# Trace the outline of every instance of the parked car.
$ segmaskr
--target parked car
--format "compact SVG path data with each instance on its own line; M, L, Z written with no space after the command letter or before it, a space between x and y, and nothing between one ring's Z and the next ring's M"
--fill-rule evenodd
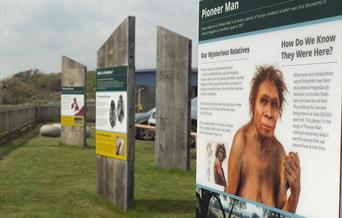
M193 132L197 132L197 101L197 97L196 97L191 100L191 131ZM154 108L150 110L152 110L152 114L148 120L148 124L151 125L156 125L156 121L155 117L156 109Z
M156 119L155 114L156 116L156 108L154 108L144 113L137 113L136 116L136 123L154 126L156 125ZM193 132L197 132L197 97L196 97L191 100L191 131ZM136 137L142 139L148 140L152 140L155 136L155 132L149 129L137 128L136 133ZM191 137L191 146L194 147L195 141L193 137Z
M136 138L147 140L152 140L155 136L155 134L152 130L144 128L136 128L136 132L135 134ZM155 108L152 109L146 112L138 113L135 114L135 123L138 124L143 124L148 125L148 121L152 115L153 111Z

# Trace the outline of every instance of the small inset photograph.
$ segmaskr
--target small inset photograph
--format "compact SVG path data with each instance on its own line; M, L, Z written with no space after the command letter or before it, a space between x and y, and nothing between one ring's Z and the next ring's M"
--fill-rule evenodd
M206 159L205 163L206 167L206 181L212 184L220 185L223 189L227 184L227 153L226 149L227 145L221 142L220 142L211 141L207 143L206 148Z
M111 127L114 128L116 124L116 106L114 100L112 100L110 104L109 119Z
M124 155L124 148L125 144L124 137L120 136L117 136L116 139L116 155L120 155L120 156Z
M226 179L224 171L222 166L223 162L226 158L226 150L224 144L217 144L216 146L215 153L214 172L214 174L215 184L223 186L226 186Z
M196 188L196 193L197 200L196 213L197 217L220 218L228 217L235 218L241 217L246 218L291 218L285 214L280 213L246 201L236 199L232 197L214 192L203 189Z
M79 105L77 101L77 98L75 97L73 97L73 99L71 103L71 109L75 112L79 111Z
M75 117L74 120L75 123L78 124L83 124L83 118L79 117Z
M120 95L118 100L117 111L118 120L121 124L123 122L124 116L124 108L125 110L124 105L123 97L124 96Z

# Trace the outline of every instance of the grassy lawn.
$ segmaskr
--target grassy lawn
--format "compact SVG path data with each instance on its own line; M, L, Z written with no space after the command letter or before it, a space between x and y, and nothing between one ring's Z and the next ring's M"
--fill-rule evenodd
M59 138L47 138L36 135L38 128L17 140L0 147L0 217L107 217L195 217L195 151L192 151L191 170L186 172L176 170L160 169L154 166L154 142L136 141L135 182L135 202L133 207L126 213L96 195L96 171L95 140L93 135L88 141L90 148L80 148L73 146L59 146Z

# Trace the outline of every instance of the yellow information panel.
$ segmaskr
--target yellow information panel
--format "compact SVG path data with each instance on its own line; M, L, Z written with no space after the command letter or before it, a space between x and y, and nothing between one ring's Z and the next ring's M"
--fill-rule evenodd
M61 124L64 126L82 126L80 127L84 126L84 116L61 116Z
M102 155L104 156L111 157L122 160L127 160L127 134L123 133L118 133L102 131L97 130L96 133L96 154Z

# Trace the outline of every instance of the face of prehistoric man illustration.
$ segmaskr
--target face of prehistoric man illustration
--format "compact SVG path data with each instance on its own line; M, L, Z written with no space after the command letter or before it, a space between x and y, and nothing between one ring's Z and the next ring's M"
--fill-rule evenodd
M280 113L279 109L280 103L279 94L276 86L274 82L269 80L266 80L261 83L259 87L258 92L255 103L254 112L254 123L258 136L264 138L272 138L275 130L277 120Z
M222 163L224 156L224 152L222 148L221 149L220 148L217 156L218 158Z

